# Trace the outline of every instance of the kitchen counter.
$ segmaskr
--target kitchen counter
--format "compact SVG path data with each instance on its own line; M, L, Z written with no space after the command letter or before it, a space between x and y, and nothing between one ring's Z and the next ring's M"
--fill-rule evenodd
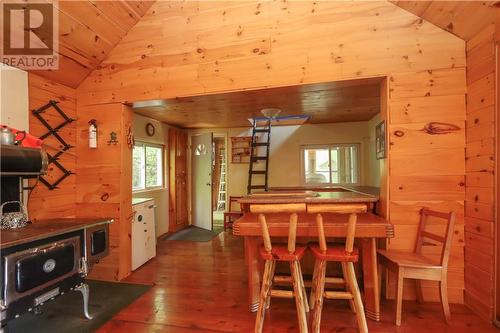
M336 186L326 187L278 187L270 188L269 192L256 193L244 197L238 200L242 204L261 204L284 203L360 203L373 203L379 201L378 188L366 187L354 187L352 188ZM286 192L293 193L287 197ZM315 195L311 195L311 191L315 192ZM301 191L305 195L300 195Z
M371 186L353 185L341 185L343 186L338 185L324 186L321 187L317 186L306 185L304 186L278 187L270 187L269 190L272 191L286 191L309 190L319 192L347 192L345 191L357 192L363 194L379 197L380 192L380 188Z
M152 198L132 198L132 205L135 205L143 203L148 201L155 200Z
M4 249L13 246L67 233L107 223L112 223L114 219L101 218L103 219L86 219L70 218L60 218L62 219L39 220L27 226L20 228L0 231L0 249Z

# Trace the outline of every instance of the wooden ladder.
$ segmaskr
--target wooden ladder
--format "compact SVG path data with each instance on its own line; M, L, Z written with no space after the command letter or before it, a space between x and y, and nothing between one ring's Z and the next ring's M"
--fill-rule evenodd
M269 158L270 151L271 129L271 119L265 120L267 126L258 126L259 122L262 122L262 120L253 119L253 123L251 147L247 193L250 194L254 190L268 190L268 180ZM257 155L260 146L266 149L265 155ZM262 181L262 176L264 176L264 184L261 183L255 184L256 179L259 175ZM265 169L258 169L258 166L263 165L259 162L265 162ZM265 139L259 142L259 138Z

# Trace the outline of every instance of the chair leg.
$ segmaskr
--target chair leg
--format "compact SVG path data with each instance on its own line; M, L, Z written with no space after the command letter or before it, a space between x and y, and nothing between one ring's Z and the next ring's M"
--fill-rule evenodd
M315 301L317 282L318 277L318 273L320 266L320 262L317 258L315 261L313 274L312 281L310 296L309 302L309 306L310 310L314 310L316 299Z
M358 324L358 328L360 333L368 333L368 329L365 314L360 292L357 282L353 262L348 262L350 263L346 263L347 279L351 291L353 295L353 299L356 310L356 316Z
M255 333L261 333L263 328L264 319L266 303L267 298L270 291L270 279L269 279L273 262L272 260L266 260L262 282L260 297L259 301L259 305L256 318L255 329Z
M417 302L421 304L422 303L424 302L423 293L422 289L421 280L417 280L419 279L415 280L416 288L416 292Z
M326 268L326 261L317 260L317 264L318 268L317 275L314 300L315 300L313 317L312 326L312 333L319 333L320 331L321 317L322 311L325 282Z
M401 269L397 270L396 292L396 315L395 324L398 326L402 325L401 324L402 307L403 295L403 281L404 283L403 273Z
M301 274L299 270L298 261L290 261L290 268L292 275L292 281L294 292L294 296L295 300L298 319L299 329L299 333L307 333L308 331L306 312L304 307L304 303L303 296L300 283L300 274Z
M270 287L269 286L270 291L272 289L273 281L275 273L276 261L272 261L270 273L269 277L269 281ZM270 305L271 293L269 292L267 296L265 307L265 309L269 309Z
M347 271L347 267L345 262L341 262L343 276L345 283L346 290L351 293L353 293L353 291L351 289L347 280L348 275ZM350 300L348 300L351 311L352 311L355 313L356 313L356 309L353 298L352 300L351 298Z
M302 295L302 299L304 304L305 311L308 312L309 312L309 308L308 299L306 291L304 282L303 277L300 261L298 261L298 267L300 279L300 283Z
M451 315L449 306L448 297L447 284L446 277L444 277L444 280L440 281L439 284L440 292L440 296L443 312L445 319L446 323L449 325L451 322Z
M378 275L378 284L379 296L379 300L383 299L382 298L382 292L383 274L384 270L382 265L380 263L378 266L378 271L377 269Z

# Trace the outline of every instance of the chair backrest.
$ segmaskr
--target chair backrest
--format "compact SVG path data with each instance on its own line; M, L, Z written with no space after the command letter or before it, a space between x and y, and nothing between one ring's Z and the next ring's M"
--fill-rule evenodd
M301 213L306 212L306 205L303 203L296 204L258 204L250 205L250 212L259 214L259 220L265 249L269 254L272 250L272 245L269 233L269 230L265 214L282 213L289 213L288 246L287 245L289 253L294 253L296 244L296 233L298 218L297 213Z
M345 247L345 251L348 253L352 253L354 248L354 243L357 218L357 213L363 213L367 212L367 205L365 204L310 204L307 209L308 213L316 213L316 220L318 231L318 235L319 245L322 252L327 252L327 246L324 228L323 217L322 213L330 213L349 214L347 228Z
M422 208L420 211L420 219L416 243L415 248L415 253L420 254L422 250L422 248L424 241L424 237L438 242L442 244L442 246L440 262L443 267L447 267L448 265L449 257L451 249L453 233L456 216L455 212L451 212L445 213L431 210L427 208ZM435 217L446 221L446 229L445 234L446 235L442 236L426 231L427 220L429 216Z
M230 196L229 199L229 212L232 212L236 211L234 207L234 205L238 203L238 200L242 198L241 196ZM239 210L241 210L240 208Z

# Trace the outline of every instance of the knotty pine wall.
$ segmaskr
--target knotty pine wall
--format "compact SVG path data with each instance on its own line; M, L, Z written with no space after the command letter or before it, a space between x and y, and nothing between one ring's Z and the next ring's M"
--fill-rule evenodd
M495 112L495 55L494 26L491 25L467 42L467 79L468 93L467 97L466 158L465 240L465 303L481 316L487 319L491 319L493 314L494 274L493 262L494 258L494 153L495 128L494 126Z
M412 250L415 239L419 209L423 206L441 210L455 210L458 216L449 274L450 298L452 302L463 302L463 268L465 173L465 121L466 65L464 41L388 2L171 2L159 1L154 4L143 18L114 49L106 60L77 89L79 105L87 105L192 95L379 76L388 77L384 109L387 113L389 140L389 198L383 198L389 209L389 218L395 225L397 237L389 242L388 248ZM425 284L425 293L428 300L437 300L437 286ZM407 298L413 297L413 285L408 285L404 292Z
M76 187L76 175L70 175L59 184L58 188L50 190L39 181L30 196L28 208L30 219L34 220L65 217L75 217ZM69 117L76 118L76 90L41 77L29 72L28 79L29 109L29 126L31 135L41 136L49 131L32 115L31 110L44 106L50 100L60 101L59 106ZM59 134L69 145L76 146L76 123L73 122L60 130ZM59 162L69 170L76 172L76 149L71 149L60 157ZM62 119L52 107L43 114L44 119L54 127L62 123ZM50 164L48 172L45 177L51 184L63 174L56 166ZM52 147L62 148L60 142L52 136L48 136L44 141ZM46 147L48 153L55 155L57 150ZM35 180L30 180L31 185L35 184Z
M131 223L133 216L131 203L132 197L132 147L127 144L127 132L132 134L133 114L130 108L119 103L80 107L78 103L77 112L78 118L76 131L77 135L77 191L76 195L77 217L92 217L113 218L114 222L110 226L110 254L93 268L90 276L95 279L106 280L120 280L129 275L131 271ZM98 146L95 150L88 147L88 122L92 119L96 119L98 130ZM111 132L116 132L118 143L113 145L108 143Z

